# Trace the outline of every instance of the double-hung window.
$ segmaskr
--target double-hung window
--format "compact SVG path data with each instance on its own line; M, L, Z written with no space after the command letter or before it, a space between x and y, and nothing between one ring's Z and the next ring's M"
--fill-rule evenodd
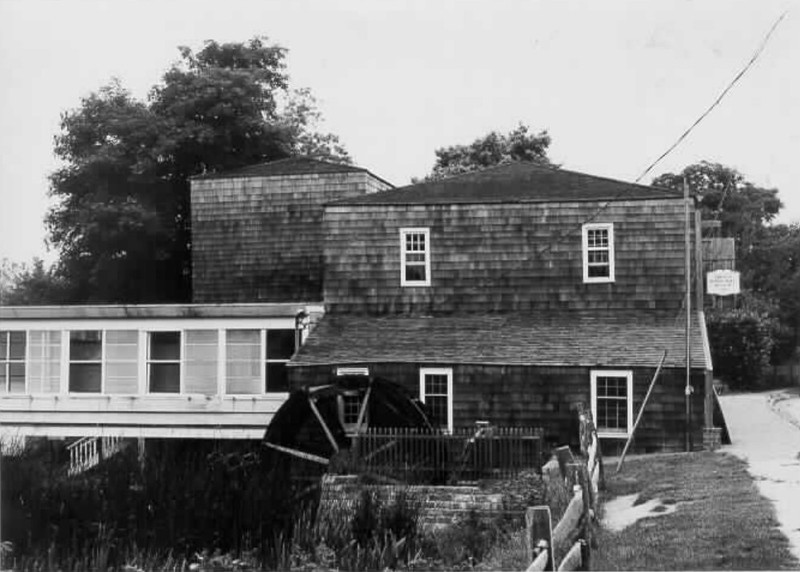
M267 330L253 329L246 330L228 330L226 336L226 393L234 395L243 394L283 393L288 391L287 364L295 351L295 331L291 329L271 329Z
M583 271L583 281L588 283L607 282L614 282L615 278L614 249L614 232L613 223L592 223L583 225L582 229Z
M148 332L147 365L148 387L150 393L180 393L181 389L181 331L152 331Z
M401 286L430 286L431 282L430 255L430 233L428 228L401 228L400 233L401 265Z
M432 418L432 422L448 432L452 432L453 426L453 389L452 385L453 377L452 368L421 368L420 373L420 399L426 406L428 412Z
M69 332L69 391L77 393L102 393L103 334L102 330L74 330Z
M291 329L279 330L275 329L266 331L266 388L267 392L285 392L289 390L287 365L295 350L295 331Z
M633 401L632 370L592 370L591 375L591 398L592 412L599 436L604 437L616 437L623 438L628 436L632 428L633 422Z
M26 336L25 331L0 331L0 393L25 393L25 370Z

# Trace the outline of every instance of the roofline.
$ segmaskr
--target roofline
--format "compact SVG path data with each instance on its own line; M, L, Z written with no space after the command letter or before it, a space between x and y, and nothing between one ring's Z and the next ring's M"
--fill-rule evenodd
M294 176L298 177L305 176L320 175L320 173L289 173L270 175L234 174L239 169L231 169L233 170L199 174L188 177L189 181L202 180L210 180L231 178L232 179L247 179ZM294 156L281 159L259 163L250 166L265 164L275 164L303 158L308 159L329 165L333 167L340 167L340 170L332 170L329 174L338 173L342 173L363 172L388 185L393 189L398 188L385 179L375 174L368 169L358 166L341 164L327 161L306 156Z
M645 364L635 363L590 363L586 362L574 363L553 360L525 361L496 360L494 361L441 359L434 360L429 358L415 359L386 359L366 358L357 361L349 360L306 362L296 362L292 360L286 363L287 367L299 368L304 367L321 367L362 364L374 365L379 364L392 364L397 363L408 364L439 365L443 367L450 365L464 365L510 367L566 367L607 369L611 367L622 367L652 369L652 363ZM684 370L686 365L680 364L664 365L662 369L673 369ZM691 364L691 370L706 370L704 364L696 364Z
M479 205L524 204L559 204L582 203L598 203L646 201L668 201L683 200L683 196L667 197L634 197L590 198L580 199L574 198L562 200L554 199L541 200L531 199L486 199L482 200L470 199L456 200L421 202L400 201L384 202L358 202L359 199L374 196L374 194L344 199L339 199L326 203L324 207L340 207L353 206L366 207L409 206L426 206Z
M192 318L246 318L295 316L299 311L320 311L322 301L313 302L206 304L143 304L121 305L58 305L36 306L0 306L0 320L42 320L65 319L135 319Z

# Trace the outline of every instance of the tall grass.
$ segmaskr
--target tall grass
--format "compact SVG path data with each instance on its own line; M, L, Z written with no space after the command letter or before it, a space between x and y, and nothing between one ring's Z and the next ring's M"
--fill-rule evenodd
M287 538L292 537L294 517L308 505L313 512L315 497L296 498L299 490L285 472L263 460L258 444L239 442L175 441L148 441L143 463L135 447L130 447L101 463L98 467L74 477L67 477L64 446L45 441L31 444L22 454L3 458L2 519L3 538L14 548L11 557L15 569L109 569L132 564L135 568L161 560L170 564L170 569L178 569L198 560L198 553L251 554L260 565L277 566Z

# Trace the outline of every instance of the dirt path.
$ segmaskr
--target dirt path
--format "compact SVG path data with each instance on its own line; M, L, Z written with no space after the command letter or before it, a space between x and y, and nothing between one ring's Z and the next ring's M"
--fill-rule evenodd
M800 418L794 419L793 414L800 416L800 400L796 393L776 392L724 395L720 399L733 444L722 449L748 461L748 470L755 480L761 494L772 501L783 533L789 538L794 555L800 559Z

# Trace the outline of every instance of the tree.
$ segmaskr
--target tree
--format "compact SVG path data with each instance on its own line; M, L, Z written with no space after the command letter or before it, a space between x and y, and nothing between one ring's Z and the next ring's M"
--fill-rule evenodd
M55 275L64 285L70 302L173 302L190 300L190 278L189 177L202 173L217 172L310 151L334 160L349 162L348 155L334 135L315 133L320 116L309 90L290 92L284 64L286 50L257 37L246 43L219 43L209 40L197 54L187 47L179 48L181 56L149 94L147 101L137 101L116 80L83 100L78 108L62 115L60 134L55 137L55 153L65 164L51 175L51 196L57 201L46 217L51 242L61 250Z
M682 190L685 178L690 191L697 194L704 220L721 220L723 235L736 239L737 253L748 251L761 230L768 223L773 220L783 206L778 196L778 190L759 187L748 181L735 169L716 163L702 161L685 167L679 174L665 173L652 180L652 185Z
M493 131L467 145L457 145L435 149L436 161L431 173L423 179L427 181L436 180L497 165L519 161L532 161L550 165L546 153L551 141L547 131L536 133L529 133L529 127L521 123L506 135Z

